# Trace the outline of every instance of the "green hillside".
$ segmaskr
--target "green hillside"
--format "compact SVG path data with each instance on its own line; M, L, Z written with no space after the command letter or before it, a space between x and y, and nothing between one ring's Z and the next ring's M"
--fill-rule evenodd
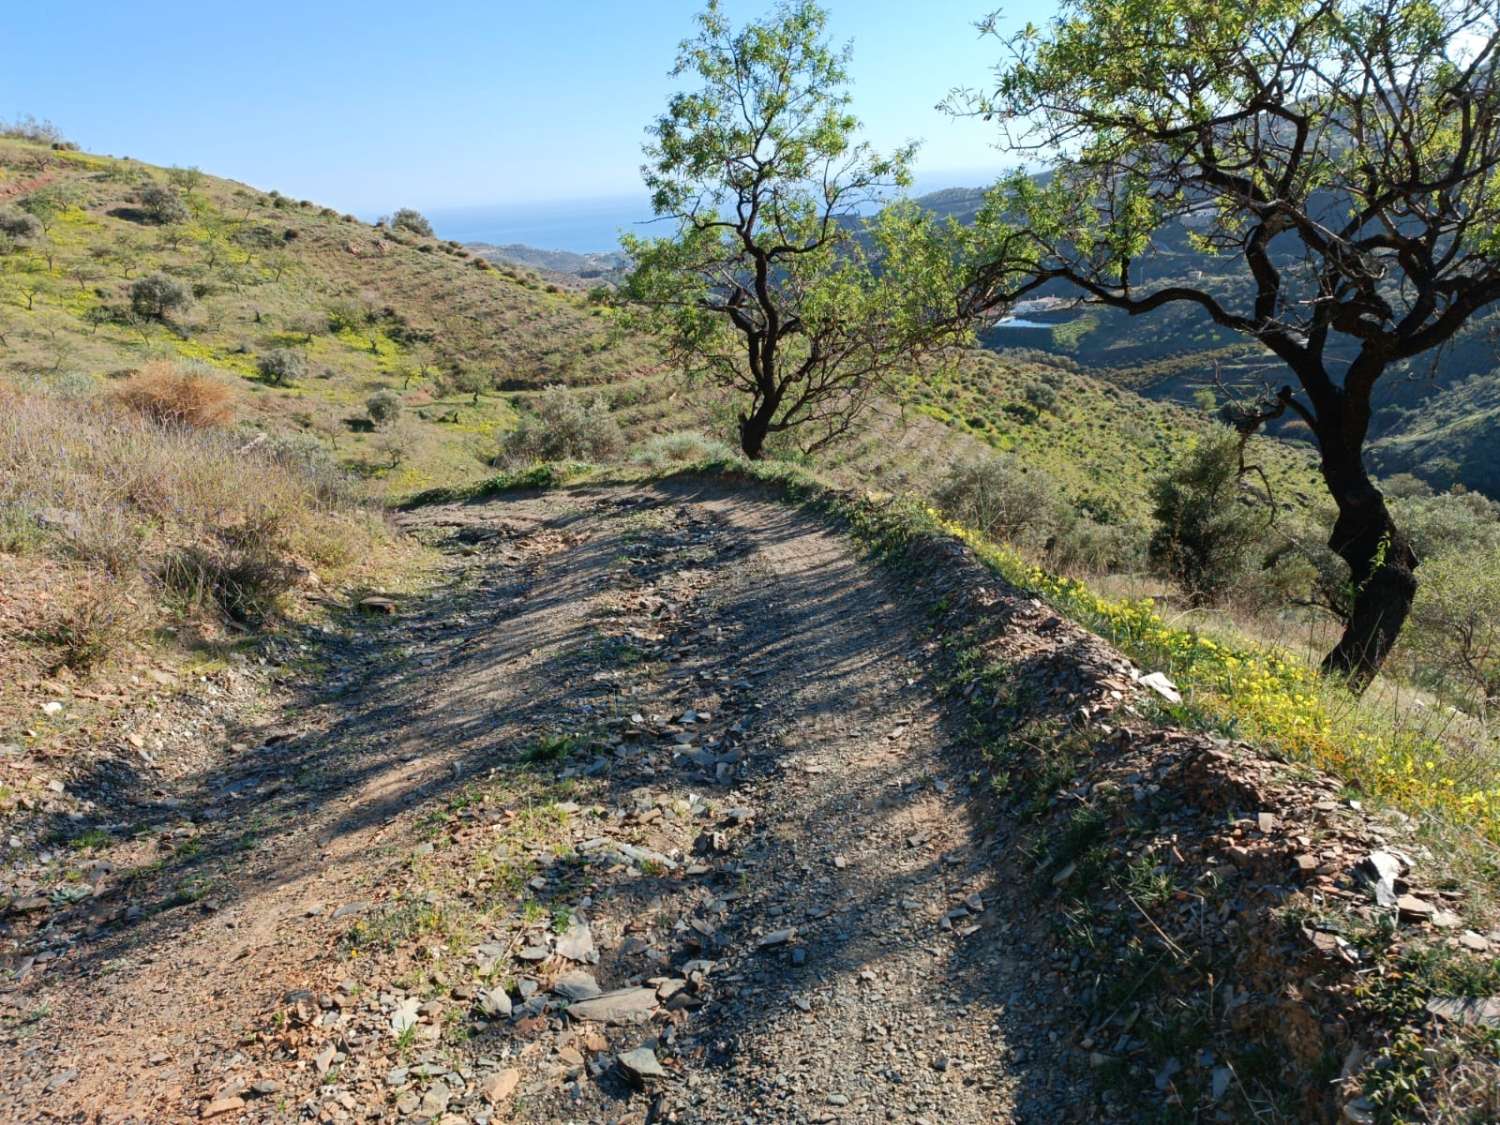
M230 379L244 424L305 435L389 496L477 478L536 389L556 382L605 396L630 442L681 428L730 433L732 408L660 367L651 344L619 328L610 309L517 267L497 266L454 244L357 220L309 203L202 174L0 139L0 205L13 207L41 191L60 202L41 237L15 241L1 258L3 367L13 382L101 388L157 358L202 362ZM890 489L930 487L950 462L1004 450L1053 475L1072 498L1135 520L1144 514L1146 480L1168 462L1181 433L1208 426L1200 411L1155 404L1089 376L1068 360L1027 352L991 359L978 354L893 396L884 411L904 426L876 419L872 435L837 452L831 461L843 473ZM130 314L130 286L157 271L181 283L192 295L188 307L157 322ZM1274 477L1292 494L1312 487L1302 454L1267 444ZM140 208L143 187L170 186L186 207L182 222L154 223ZM405 405L398 425L371 430L365 402L382 389L398 394ZM278 386L259 373L262 359L279 350L302 356L306 373ZM1027 389L1039 383L1050 386L1054 404L1039 410L1026 402ZM898 439L891 433L918 419L935 420Z
M1132 317L1118 310L1072 305L1065 287L1041 289L1042 296L1017 310L1026 327L999 327L985 334L984 344L997 350L1018 345L1077 361L1100 378L1158 400L1189 404L1203 388L1218 381L1246 396L1286 381L1289 374L1273 355L1214 323L1197 307L1170 303L1147 317ZM1430 356L1392 369L1380 386L1369 452L1372 464L1383 474L1410 472L1442 490L1456 484L1500 496L1500 420L1494 405L1500 398L1500 370L1497 366L1492 318L1466 329L1435 361ZM1246 282L1237 260L1198 253L1176 228L1151 253L1148 277L1209 286L1216 292L1232 293ZM921 205L965 223L976 215L985 194L978 189L950 189L921 197ZM1297 437L1295 427L1287 427L1284 436Z
M474 475L515 413L498 389L619 382L654 366L650 347L615 330L609 312L519 269L493 266L453 243L362 223L332 210L214 177L8 139L0 141L0 206L12 213L39 195L48 202L44 233L0 243L0 363L13 380L80 385L108 380L159 358L199 361L232 378L242 416L257 426L301 432L327 447L340 461L397 492ZM131 284L157 272L180 284L190 296L188 306L159 320L131 313ZM403 421L383 432L369 432L364 402L387 388L404 396ZM153 184L168 187L183 204L182 222L155 222L140 207L141 190ZM298 356L306 373L276 386L260 375L261 360L279 350Z

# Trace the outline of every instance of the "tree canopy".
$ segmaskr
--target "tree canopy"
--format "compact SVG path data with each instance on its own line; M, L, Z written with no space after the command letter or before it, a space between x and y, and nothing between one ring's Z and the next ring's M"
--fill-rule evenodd
M1018 173L994 191L974 233L980 256L966 295L972 309L1001 309L1030 294L1064 292L1136 315L1185 301L1219 324L1256 339L1284 362L1296 378L1235 419L1246 432L1288 411L1306 423L1320 447L1322 473L1339 511L1329 546L1349 564L1355 596L1345 635L1324 665L1361 688L1374 675L1395 640L1414 597L1416 557L1367 472L1363 458L1375 384L1394 364L1440 347L1500 296L1500 127L1495 6L1484 0L1067 0L1056 20L1010 37L992 89L954 102L999 123L1004 147L1042 159L1047 175ZM1215 256L1234 255L1239 268L1177 277L1159 248L1173 238Z
M860 126L848 107L847 48L836 50L826 40L826 13L806 1L781 5L769 19L735 30L715 1L698 18L698 34L682 44L673 76L691 75L699 85L677 93L651 129L643 173L656 215L673 226L667 237L625 239L636 266L624 290L648 326L662 333L677 361L749 400L738 419L742 449L751 457L761 456L768 435L796 429L809 452L846 432L888 376L933 338L916 303L938 290L896 274L921 220L910 208L889 209L873 224L865 219L908 181L913 145L882 157L858 138Z

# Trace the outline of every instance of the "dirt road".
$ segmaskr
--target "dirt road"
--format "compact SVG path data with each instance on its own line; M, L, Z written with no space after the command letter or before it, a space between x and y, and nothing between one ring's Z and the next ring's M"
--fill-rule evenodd
M0 1064L0 1117L6 1120L813 1121L1099 1120L1101 1112L1063 1067L1015 896L995 873L1005 825L991 822L971 752L924 676L922 622L889 578L856 559L844 538L788 507L719 485L679 483L646 488L574 490L419 510L408 524L452 554L451 582L438 593L303 639L289 693L252 725L198 749L210 763L126 809L118 841L79 873L93 896L36 921L46 949L9 998L21 1028Z

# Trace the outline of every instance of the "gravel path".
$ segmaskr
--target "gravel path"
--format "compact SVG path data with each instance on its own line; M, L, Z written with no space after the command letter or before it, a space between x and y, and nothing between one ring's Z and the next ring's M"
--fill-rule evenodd
M266 727L244 732L138 822L86 904L39 922L33 946L50 953L7 1001L21 1028L0 1064L0 1117L9 1120L816 1121L1095 1119L1085 1093L1052 1057L1059 1033L1048 1026L1025 933L995 866L1004 826L988 824L972 757L923 674L921 623L888 579L854 558L844 538L785 506L723 486L679 483L646 488L577 490L420 510L410 528L452 552L453 582L440 593L306 641L301 689Z

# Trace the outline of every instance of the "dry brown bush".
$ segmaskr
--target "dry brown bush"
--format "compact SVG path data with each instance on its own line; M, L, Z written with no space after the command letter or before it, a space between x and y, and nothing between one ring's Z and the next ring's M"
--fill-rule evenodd
M234 409L231 390L217 378L207 373L164 360L148 362L112 395L124 406L160 424L202 428L223 425L232 420Z
M92 573L82 578L51 617L38 639L51 649L52 670L65 667L78 672L87 672L103 664L141 634L146 620L141 604L128 583L105 573Z
M236 526L217 529L206 541L183 545L167 555L160 573L165 584L196 609L217 608L237 622L254 625L273 615L280 597L294 585L297 571L285 558L278 518L268 514Z
M140 591L149 611L210 610L250 624L271 614L281 593L305 570L300 560L313 560L336 571L351 560L366 559L387 540L385 525L339 485L328 466L283 442L223 428L159 424L146 414L122 408L112 397L68 398L31 391L11 392L0 414L0 549L21 558L51 558L77 571L81 582L119 583L121 589ZM68 628L83 661L89 660L87 637L107 630L86 605Z

